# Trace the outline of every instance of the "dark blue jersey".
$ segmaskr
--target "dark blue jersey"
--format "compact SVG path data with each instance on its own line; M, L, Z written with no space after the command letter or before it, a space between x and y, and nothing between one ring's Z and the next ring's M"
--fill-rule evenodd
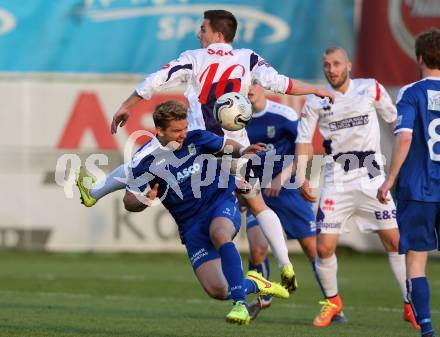
M398 118L395 133L407 131L412 133L412 143L407 157L400 170L397 186L398 199L426 201L431 202L440 201L440 77L429 77L401 88L397 101Z
M265 176L271 174L268 178L277 176L287 164L292 162L295 151L295 142L297 135L298 117L296 112L289 107L269 100L268 99L264 110L254 114L251 122L245 127L251 144L262 142L266 144L267 148L266 152L257 154L261 159L261 165L257 165L254 159L252 167L255 173L258 177L262 177L264 169Z
M129 166L129 176L127 188L131 193L141 193L145 191L147 182L152 187L158 182L158 197L171 214L179 226L190 219L201 216L212 206L228 198L235 189L235 181L229 173L221 174L218 162L214 155L223 148L224 139L208 131L202 130L189 131L180 149L173 151L162 146L155 137L136 152Z

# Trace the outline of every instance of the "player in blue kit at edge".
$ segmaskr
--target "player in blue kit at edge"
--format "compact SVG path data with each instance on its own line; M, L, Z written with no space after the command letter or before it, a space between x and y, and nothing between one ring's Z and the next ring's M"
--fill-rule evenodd
M200 283L209 296L218 299L233 299L233 310L225 317L229 323L248 324L250 320L246 300L246 294L255 293L283 298L289 298L288 290L278 284L267 281L257 272L249 271L244 279L241 258L232 240L239 230L241 219L237 200L234 194L235 188L235 178L228 172L222 175L218 161L212 156L230 152L234 158L242 154L250 154L265 150L264 144L251 145L245 148L235 141L218 136L206 130L198 130L188 131L187 110L183 104L173 101L168 101L157 106L153 118L158 134L137 151L128 166L129 175L124 200L125 209L135 212L143 211L158 196L177 223L181 239L186 248L191 264ZM151 189L145 194L148 184Z
M397 220L400 232L399 253L406 255L408 296L414 309L417 321L421 327L421 336L426 337L436 336L431 322L430 303L430 291L425 272L429 250L439 249L440 221L440 30L434 28L419 35L415 44L415 52L418 66L422 79L406 86L400 90L397 100L398 121L395 130L396 134L391 165L388 177L378 191L377 196L380 202L388 203L387 194L396 180L397 210Z

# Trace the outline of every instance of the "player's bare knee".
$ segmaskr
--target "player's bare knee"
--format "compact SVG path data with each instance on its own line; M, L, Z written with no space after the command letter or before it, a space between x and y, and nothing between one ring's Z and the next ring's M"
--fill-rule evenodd
M399 234L397 230L391 232L386 235L382 235L382 241L386 252L398 252L399 244Z
M268 245L266 244L253 244L251 248L250 249L250 260L251 260L253 264L258 265L263 263L267 255L268 249Z
M303 248L304 253L310 261L315 261L316 257L316 247L311 245L305 245L301 248Z
M334 254L335 250L333 249L334 248L326 245L320 244L317 247L317 252L319 257L322 258L327 258L331 257Z
M212 242L216 248L218 248L224 244L231 241L231 237L228 232L220 228L219 228L212 230L210 233L210 237Z
M252 214L252 215L256 216L263 211L267 209L268 209L268 207L265 203L261 195L258 195L253 198L248 199L244 199L246 203L248 209Z
M398 239L396 240L391 240L388 245L388 247L386 247L387 252L398 252L399 243Z
M300 239L299 242L304 253L311 262L315 261L317 253L316 236L310 236L312 237L308 237Z
M224 300L228 299L228 292L226 284L216 283L214 284L209 284L204 287L204 289L208 295L212 298L220 300Z
M124 206L127 211L132 212L139 212L143 211L146 207L146 205L145 205L140 202L131 194L126 194L123 199Z

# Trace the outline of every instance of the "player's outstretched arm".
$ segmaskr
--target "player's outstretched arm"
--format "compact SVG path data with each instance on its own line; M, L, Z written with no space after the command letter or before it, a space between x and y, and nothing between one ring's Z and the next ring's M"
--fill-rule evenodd
M111 133L114 134L118 131L117 130L118 126L123 127L126 123L130 115L130 109L136 105L139 101L143 99L140 95L139 96L135 90L121 105L117 112L114 114L113 119L111 125Z
M387 204L389 200L388 195L389 190L392 188L397 177L401 167L407 156L411 145L412 139L412 133L403 131L397 134L393 148L393 152L392 157L389 173L386 179L382 185L378 190L377 194L377 198L382 204Z
M226 139L222 150L217 153L219 155L228 154L232 154L233 158L238 158L244 155L249 154L255 154L259 152L262 152L266 150L266 144L262 143L252 144L248 147L244 147L239 143L231 139Z
M290 79L291 84L286 92L286 94L295 95L304 95L313 94L321 98L329 97L330 104L334 102L334 95L329 91L323 87L312 85L298 80Z

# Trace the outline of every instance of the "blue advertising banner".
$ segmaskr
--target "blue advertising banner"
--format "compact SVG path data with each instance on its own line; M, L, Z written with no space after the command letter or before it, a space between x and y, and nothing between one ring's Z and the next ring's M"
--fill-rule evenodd
M23 1L0 0L0 72L43 72L58 73L62 72L111 74L116 73L147 73L157 70L184 50L200 48L196 35L201 23L204 9L227 9L235 14L239 22L239 30L233 46L253 49L266 59L282 73L300 78L311 79L321 79L321 56L324 49L332 45L342 46L352 53L355 44L354 19L354 0L334 0L330 1L314 0L243 0L239 1L191 0L31 0Z

